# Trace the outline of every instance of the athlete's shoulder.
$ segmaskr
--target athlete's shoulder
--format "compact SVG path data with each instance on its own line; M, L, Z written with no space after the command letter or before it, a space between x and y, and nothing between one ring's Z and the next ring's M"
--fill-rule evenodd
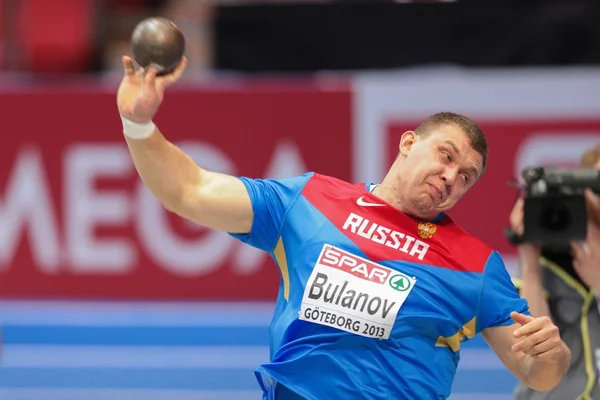
M254 178L243 176L239 178L245 186L251 199L253 205L256 206L268 199L273 199L277 198L279 202L286 205L291 201L296 198L306 185L307 182L314 176L314 172L307 172L300 175L290 176L282 178Z
M325 186L329 187L333 185L338 188L345 188L350 189L355 188L364 187L364 183L360 183L356 184L331 176L313 172L310 178L310 183L316 187L319 186Z
M483 272L490 257L494 252L494 249L478 238L469 233L449 216L445 215L439 223L444 229L446 244L450 249L454 256L471 272Z
M364 192L366 187L365 183L353 183L334 177L318 173L312 173L308 180L304 190L310 192L314 191L329 192L334 191L340 194L352 194L362 192Z
M315 172L311 171L301 174L277 179L265 179L265 181L275 182L281 184L285 186L295 186L304 187L307 182L315 176Z

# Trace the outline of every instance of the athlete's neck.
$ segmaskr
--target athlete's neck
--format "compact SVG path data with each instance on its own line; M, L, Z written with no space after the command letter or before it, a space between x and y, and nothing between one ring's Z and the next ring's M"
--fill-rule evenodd
M410 215L410 214L397 194L397 190L393 186L387 185L383 182L372 190L372 194L385 201L391 205L399 211L404 213Z
M435 221L439 216L439 214L431 215L422 215L413 211L412 207L406 204L398 188L392 184L386 183L385 179L381 184L377 185L371 192L372 194L385 201L401 212L414 218L429 221Z

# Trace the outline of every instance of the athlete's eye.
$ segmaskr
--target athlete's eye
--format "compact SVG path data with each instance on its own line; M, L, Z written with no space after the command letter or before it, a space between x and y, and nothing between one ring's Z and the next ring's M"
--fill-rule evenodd
M443 152L441 153L443 158L445 159L443 160L450 162L451 160L451 156L450 154L446 152Z
M461 174L463 178L464 183L468 183L470 179L470 177L466 174Z

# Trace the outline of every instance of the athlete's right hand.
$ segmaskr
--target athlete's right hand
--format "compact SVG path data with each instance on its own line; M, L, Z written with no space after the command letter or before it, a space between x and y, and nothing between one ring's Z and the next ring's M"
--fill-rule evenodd
M166 88L178 80L183 73L187 64L187 60L184 56L180 63L172 74L159 77L156 76L157 70L151 67L148 71L140 70L136 71L133 61L130 57L123 56L124 76L120 84L117 95L117 104L120 115L125 118L138 123L143 123L151 121L158 109L162 101Z
M521 264L524 266L528 265L532 267L539 268L539 258L541 254L541 249L539 245L535 245L531 243L523 243L518 246L519 257L521 258ZM524 202L523 198L519 198L513 207L509 220L510 220L510 225L512 230L519 235L522 235L524 231Z

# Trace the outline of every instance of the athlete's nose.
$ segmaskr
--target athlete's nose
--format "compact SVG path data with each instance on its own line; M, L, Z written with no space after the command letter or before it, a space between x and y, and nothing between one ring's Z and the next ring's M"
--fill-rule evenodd
M458 174L458 170L455 168L446 168L442 174L442 180L444 183L446 190L447 193L449 193L457 178Z

